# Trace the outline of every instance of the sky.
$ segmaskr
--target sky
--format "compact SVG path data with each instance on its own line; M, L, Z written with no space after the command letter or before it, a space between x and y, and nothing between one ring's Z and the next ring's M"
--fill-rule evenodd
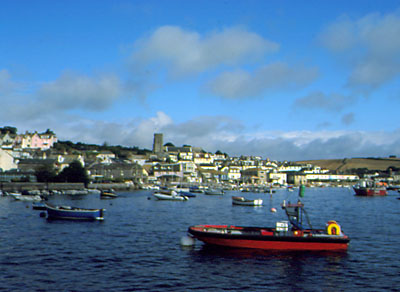
M103 144L152 149L154 133L163 133L164 143L170 142L176 146L189 145L200 147L209 152L223 151L231 156L252 155L280 161L400 156L400 2L388 0L317 1L253 0L146 1L64 0L0 0L0 127L15 126L19 133L51 130L55 132L59 140L103 145Z

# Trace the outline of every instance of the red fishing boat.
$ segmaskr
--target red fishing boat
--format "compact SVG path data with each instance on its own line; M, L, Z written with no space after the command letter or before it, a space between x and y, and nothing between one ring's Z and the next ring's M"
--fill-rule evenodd
M353 187L356 196L386 196L388 193L385 184L378 182L377 182L370 180L363 180Z
M270 250L300 250L323 251L343 251L347 250L350 239L342 232L341 228L337 222L332 220L328 222L325 229L313 229L309 221L302 202L299 201L295 204L282 204L282 207L285 211L289 221L283 221L277 222L275 227L248 227L225 225L196 225L188 228L189 234L195 238L207 244L233 248L244 248ZM303 227L303 219L305 218L310 228Z

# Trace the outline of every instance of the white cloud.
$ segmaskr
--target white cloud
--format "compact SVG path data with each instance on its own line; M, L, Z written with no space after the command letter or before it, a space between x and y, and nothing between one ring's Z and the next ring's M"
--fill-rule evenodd
M398 12L383 15L376 13L367 15L357 20L353 20L343 17L339 19L324 30L320 36L323 45L346 60L347 64L351 68L351 72L348 78L348 86L355 89L362 90L367 93L391 81L400 76L400 16Z
M148 37L136 42L135 47L136 49L132 57L134 66L148 68L155 64L165 66L172 75L176 77L201 73L207 70L213 69L221 65L226 65L230 66L248 62L258 60L266 54L277 51L280 48L278 44L265 39L258 35L241 28L230 28L203 36L196 32L185 30L176 26L164 26L159 28L152 34Z
M70 73L65 73L55 80L35 86L28 86L11 81L11 76L5 69L0 72L0 91L2 94L2 101L8 106L4 107L0 107L0 115L3 121L17 125L29 125L28 130L35 130L34 126L43 127L43 123L47 129L52 123L57 124L61 120L66 123L72 120L83 119L72 114L74 110L82 111L101 112L108 109L128 92L117 77L113 75L109 75L94 77Z
M319 73L317 68L305 68L304 66L290 67L285 63L277 62L262 67L252 72L241 70L232 71L223 73L216 78L207 85L207 89L213 94L227 98L243 98L252 97L260 95L266 91L273 90L288 90L300 88L306 86L316 79Z
M120 98L123 91L123 89L119 78L113 75L102 76L97 79L82 75L74 74L69 72L62 75L57 80L43 84L37 94L38 102L52 110L58 110L83 109L91 111L101 111L110 107L116 100Z
M340 94L334 93L327 95L324 92L316 91L296 100L293 107L300 107L306 109L319 109L327 111L331 111L333 112L340 111L347 107L352 106L356 102L356 98L353 96L348 96Z

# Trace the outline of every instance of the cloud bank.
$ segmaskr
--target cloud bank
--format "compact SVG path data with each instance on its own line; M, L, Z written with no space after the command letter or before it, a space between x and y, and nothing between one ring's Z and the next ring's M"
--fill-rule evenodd
M232 156L249 155L260 156L274 160L282 161L286 160L290 161L312 159L326 159L358 157L387 157L391 155L400 156L400 129L395 131L377 131L373 132L353 131L297 131L289 132L273 131L251 132L239 121L225 116L204 116L177 124L173 119L163 112L159 112L154 116L147 119L135 119L125 124L93 121L77 121L73 124L63 125L58 125L56 131L59 135L59 139L63 140L84 141L88 143L102 144L106 142L111 145L121 145L130 147L137 146L141 148L152 149L153 133L164 133L164 142L170 142L177 146L188 145L196 146L213 153L219 150Z

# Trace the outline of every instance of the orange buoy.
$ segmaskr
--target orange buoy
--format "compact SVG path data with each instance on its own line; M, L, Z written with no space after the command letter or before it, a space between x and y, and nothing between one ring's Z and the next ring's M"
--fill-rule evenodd
M271 208L271 210L270 211L274 213L277 211L275 208Z

